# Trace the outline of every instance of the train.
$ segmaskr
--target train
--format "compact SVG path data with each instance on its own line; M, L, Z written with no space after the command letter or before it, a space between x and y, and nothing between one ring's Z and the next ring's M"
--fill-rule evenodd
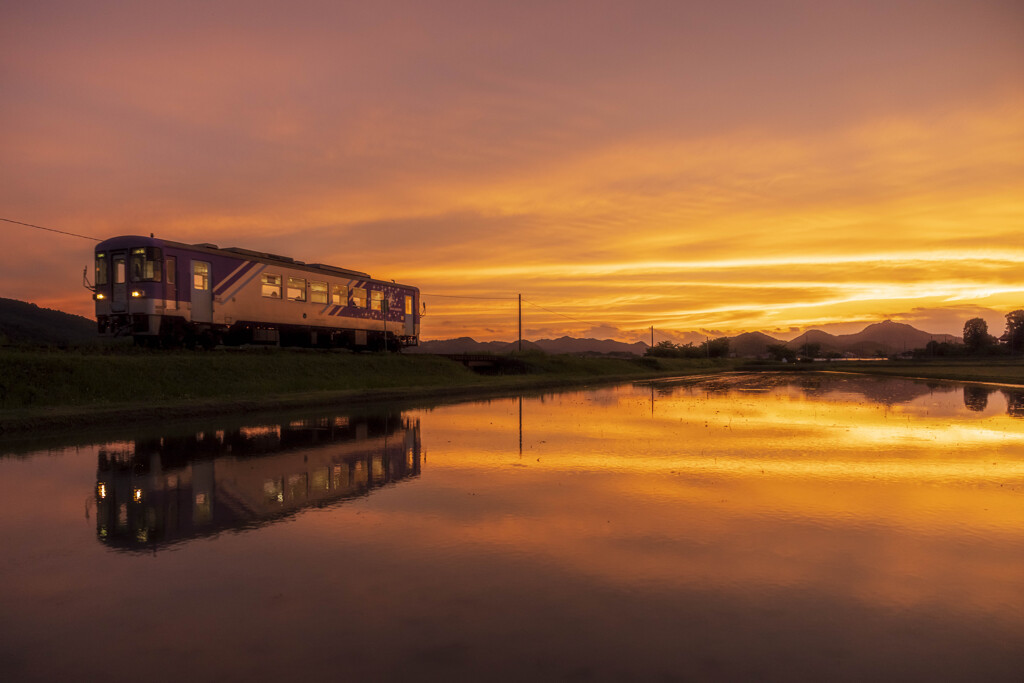
M373 278L367 273L319 263L307 263L283 256L236 247L221 248L210 243L190 244L128 234L104 240L95 247L94 282L85 284L93 293L98 331L101 336L131 336L138 345L165 347L206 347L246 344L338 348L375 351L396 351L419 344L421 309L419 288Z

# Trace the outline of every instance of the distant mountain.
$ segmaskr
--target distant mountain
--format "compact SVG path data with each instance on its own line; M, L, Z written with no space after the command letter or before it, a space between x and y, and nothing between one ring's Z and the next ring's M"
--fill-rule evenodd
M531 342L526 340L522 340L521 345L519 341L514 341L505 345L501 352L504 353L513 353L521 350L522 352L532 351L544 353L546 351L535 342Z
M54 345L85 344L96 343L98 339L96 321L83 317L45 308L41 308L34 304L12 299L0 298L0 344Z
M536 345L548 353L559 354L622 354L643 355L649 347L644 342L628 343L608 339L600 340L591 338L581 339L564 336L558 339L542 339L537 341Z
M819 330L810 330L786 343L787 347L795 350L807 343L819 344L822 352L850 353L867 356L874 355L880 351L886 354L899 353L925 347L929 341L944 342L957 342L960 338L946 334L932 334L919 330L908 324L888 320L878 323L870 324L861 331L853 334L835 335Z
M738 335L729 339L729 351L741 357L756 357L768 354L768 346L783 344L783 342L770 336L760 332L751 332Z
M946 334L931 334L917 329L910 325L888 321L872 324L855 334L834 335L818 329L810 330L787 342L760 332L745 333L729 338L730 353L740 357L762 357L767 355L769 346L782 345L795 350L808 343L819 345L821 353L851 354L857 356L873 356L880 352L887 355L925 347L929 341L946 342L959 342L960 338ZM579 339L565 336L558 339L542 339L535 342L522 341L523 350L538 350L554 354L643 355L649 347L645 342L628 343L613 340ZM407 351L414 353L493 353L497 354L515 352L518 348L518 342L478 342L467 336L458 339L427 341Z

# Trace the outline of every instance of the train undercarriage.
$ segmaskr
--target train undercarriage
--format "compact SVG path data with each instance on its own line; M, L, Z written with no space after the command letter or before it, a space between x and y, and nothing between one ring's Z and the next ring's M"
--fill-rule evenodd
M417 337L397 334L393 331L344 329L241 321L228 325L190 322L181 317L141 314L100 316L98 323L99 334L117 337L132 337L136 345L154 348L200 348L211 349L219 345L232 346L252 345L315 348L340 348L358 351L400 351L403 347L417 345Z

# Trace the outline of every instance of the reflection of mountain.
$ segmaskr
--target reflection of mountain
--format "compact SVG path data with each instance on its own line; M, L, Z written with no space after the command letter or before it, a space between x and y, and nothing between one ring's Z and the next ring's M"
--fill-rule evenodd
M185 438L161 438L109 444L99 452L96 493L98 537L106 544L129 550L144 550L219 532L262 525L312 507L318 507L366 494L379 487L420 474L420 446L419 423L394 414L369 418L330 418L198 433Z
M967 384L961 388L956 383L918 379L848 375L831 372L791 374L777 373L748 373L723 374L682 381L694 390L714 394L743 393L765 393L783 387L794 387L809 396L824 397L837 393L860 396L867 401L889 406L908 403L929 395L939 395L962 391L964 404L969 411L982 412L988 408L990 394L998 391L1006 398L1008 416L1024 418L1024 390ZM657 389L664 395L671 395L674 389L671 384Z
M927 395L949 393L957 390L955 386L947 383L885 377L845 375L829 372L815 373L809 372L792 374L778 373L721 375L705 378L693 383L694 387L712 393L725 393L732 392L755 393L767 392L780 387L796 387L809 396L823 396L837 392L862 396L865 400L885 405L907 403Z
M940 382L880 377L861 377L824 375L803 377L799 384L810 396L836 391L840 391L859 394L869 401L885 405L904 404L932 394L947 394L956 391L956 386Z

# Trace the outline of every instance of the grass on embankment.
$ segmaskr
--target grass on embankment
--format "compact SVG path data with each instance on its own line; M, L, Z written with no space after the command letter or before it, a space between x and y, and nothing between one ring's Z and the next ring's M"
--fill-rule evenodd
M261 349L167 352L125 349L111 351L83 350L0 349L0 425L57 410L63 414L124 408L125 413L140 413L140 409L177 406L180 414L191 404L198 410L213 410L220 403L246 408L282 401L316 401L318 396L338 401L349 395L371 397L375 393L389 396L464 389L468 391L576 383L585 380L612 380L695 373L713 369L713 362L679 360L587 358L526 353L518 356L520 375L482 376L453 361L430 355L373 354L277 349Z

